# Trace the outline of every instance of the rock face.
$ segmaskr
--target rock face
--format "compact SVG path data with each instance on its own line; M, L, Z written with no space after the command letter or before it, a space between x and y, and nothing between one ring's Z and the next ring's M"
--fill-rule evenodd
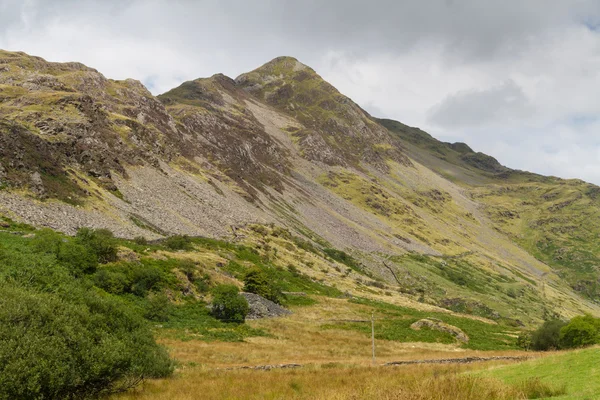
M422 319L414 323L409 327L414 330L419 330L423 327L428 327L428 328L451 334L458 341L462 343L468 343L469 337L460 329L454 326L445 323L440 320L432 318L425 318L427 319Z
M241 293L247 301L249 305L250 311L246 318L251 320L254 319L269 318L283 316L291 314L291 311L290 311L271 301L253 293Z

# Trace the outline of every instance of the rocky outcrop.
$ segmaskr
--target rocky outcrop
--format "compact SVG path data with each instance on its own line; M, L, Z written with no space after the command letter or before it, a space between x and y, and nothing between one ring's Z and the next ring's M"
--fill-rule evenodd
M425 318L427 319L422 319L412 324L411 324L410 328L414 330L419 330L424 327L431 329L436 330L443 332L448 333L454 337L459 342L464 343L468 343L469 338L461 329L451 325L447 324L440 320L433 318Z
M242 296L247 300L250 310L246 318L250 320L255 319L278 317L291 314L292 312L279 305L254 293L242 293Z

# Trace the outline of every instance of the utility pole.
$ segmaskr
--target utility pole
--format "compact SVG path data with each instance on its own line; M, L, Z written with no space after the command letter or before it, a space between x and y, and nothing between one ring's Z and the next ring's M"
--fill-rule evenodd
M375 355L375 344L374 325L374 312L372 312L371 320L372 336L372 363L374 366L376 362Z

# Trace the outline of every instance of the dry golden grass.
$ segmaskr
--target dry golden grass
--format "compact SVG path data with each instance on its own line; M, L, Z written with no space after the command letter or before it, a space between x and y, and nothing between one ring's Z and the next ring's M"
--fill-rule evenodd
M455 358L468 356L523 355L523 351L483 352L460 349L452 345L433 343L405 343L377 340L377 366L371 366L371 339L355 331L323 330L319 327L323 321L332 318L364 318L364 306L337 299L319 298L319 303L309 307L298 308L294 314L288 317L247 322L253 327L263 328L271 333L274 337L255 337L239 343L188 341L166 338L160 340L181 364L174 378L149 381L136 390L115 396L113 400L260 399L428 399L523 399L520 390L494 379L460 374L466 371L492 367L508 362L494 362L464 365L415 365L395 367L380 366L385 362L401 360ZM224 368L285 363L303 364L302 368L291 370L229 370Z
M348 330L322 329L321 325L332 319L364 319L370 310L365 306L338 299L319 297L319 303L308 307L296 308L294 314L282 318L248 321L247 324L254 328L261 328L270 333L272 337L256 337L248 338L243 342L224 342L182 341L173 339L173 335L167 335L159 341L170 349L173 357L183 363L192 363L213 367L223 367L288 363L319 364L333 362L358 365L371 365L371 341L369 337L359 332ZM452 358L461 357L467 355L490 356L497 355L522 355L524 352L514 351L482 352L462 349L453 344L409 342L405 343L394 341L376 340L377 363L402 360L419 359Z
M317 400L366 399L399 399L422 400L428 399L439 400L453 399L457 400L482 399L522 399L526 398L521 390L495 379L459 374L478 366L445 367L433 366L389 367L342 367L329 365L295 370L250 371L246 370L222 371L197 368L182 371L174 379L150 381L137 390L114 397L114 400L139 400L150 399L154 400L221 399L313 399Z

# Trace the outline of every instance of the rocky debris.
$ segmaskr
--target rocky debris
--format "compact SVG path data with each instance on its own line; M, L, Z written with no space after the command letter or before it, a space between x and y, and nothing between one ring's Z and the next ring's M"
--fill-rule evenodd
M416 360L398 361L385 363L384 366L412 365L417 364L465 364L477 362L494 361L522 361L532 358L525 356L494 356L492 357L470 357L447 359Z
M43 198L45 197L46 193L42 179L40 173L36 171L36 172L32 173L30 177L31 183L31 188L32 190L38 197Z
M299 368L303 366L300 364L291 363L289 364L283 364L267 365L251 366L247 366L235 367L225 368L225 370L264 370L266 371L274 369L290 369Z
M254 319L269 318L283 316L291 314L291 311L288 310L277 304L254 293L241 293L247 301L250 308L250 310L246 318L250 320Z
M410 328L414 330L419 330L423 327L428 327L428 328L451 334L458 341L464 343L468 343L469 338L461 329L451 325L447 324L440 320L433 318L425 318L427 319L422 319L412 324L411 324Z

